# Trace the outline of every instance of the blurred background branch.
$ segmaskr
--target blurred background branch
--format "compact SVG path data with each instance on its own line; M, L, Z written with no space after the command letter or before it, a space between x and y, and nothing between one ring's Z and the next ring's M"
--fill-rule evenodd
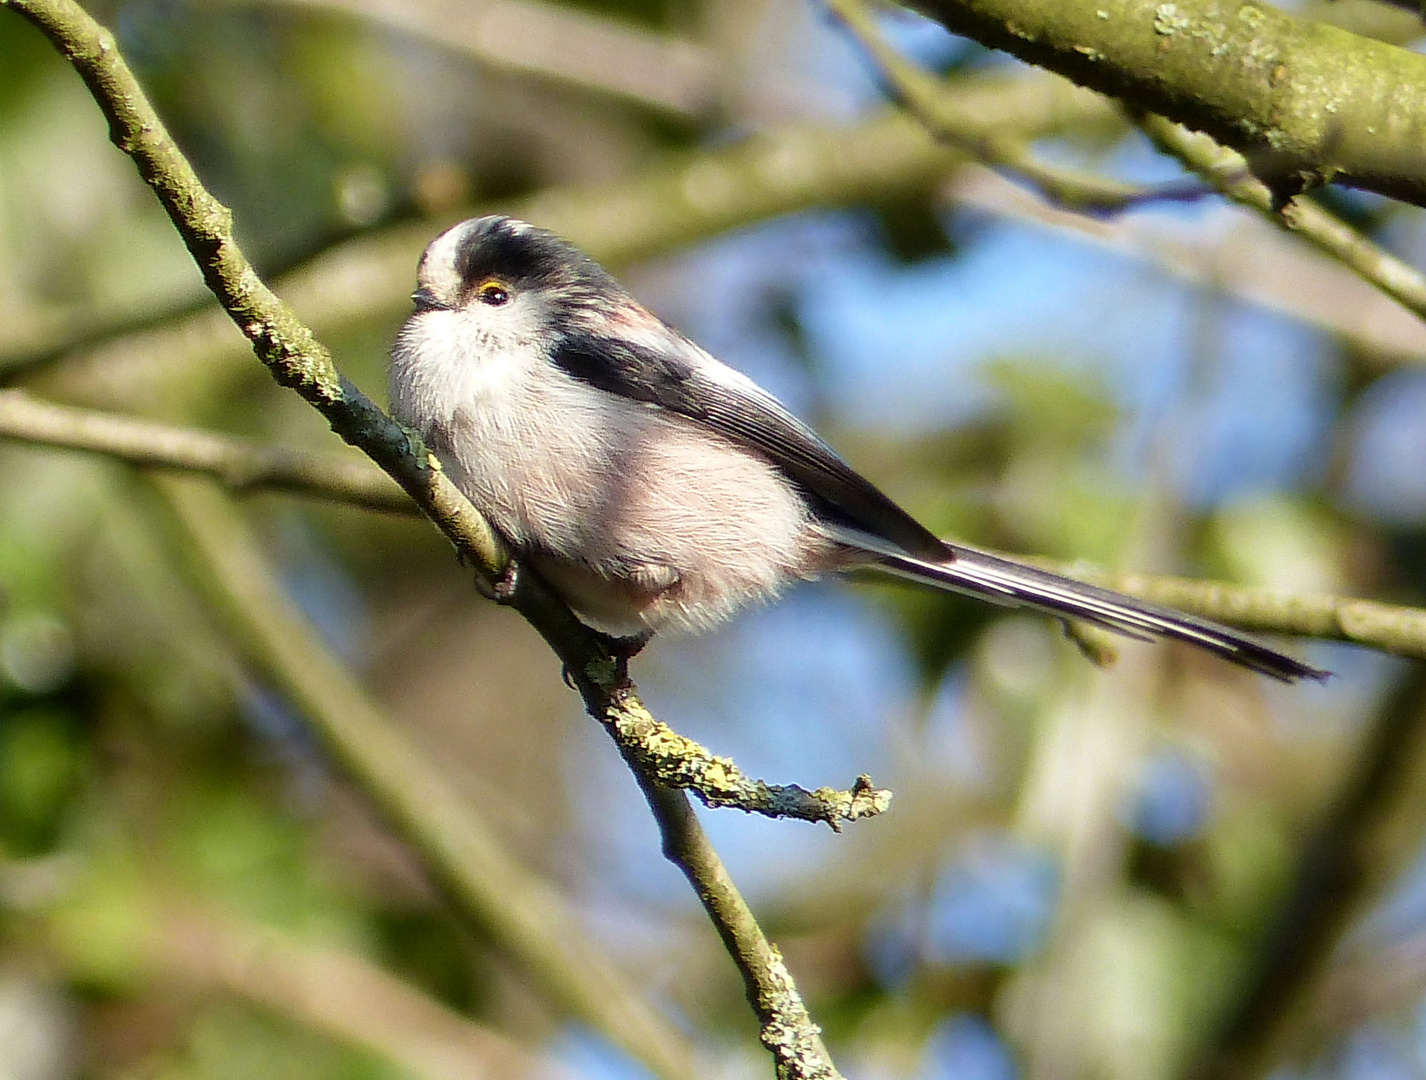
M420 1080L467 1080L488 1076L521 1080L552 1080L568 1074L547 1062L534 1059L518 1044L471 1021L351 951L309 944L273 928L222 915L192 903L171 902L154 916L152 938L144 944L156 976L192 994L230 993L347 1042L369 1048Z
M449 787L447 781L406 742L335 658L322 647L319 634L293 607L269 569L241 516L225 497L205 481L163 477L160 485L198 554L195 571L212 595L230 631L264 672L299 707L322 738L323 745L399 833L416 847L457 911L498 944L553 999L605 1033L662 1077L693 1076L691 1052L681 1036L638 994L614 964L593 947L552 886L539 880L505 852L489 829Z
M560 233L602 262L617 266L779 213L904 196L933 189L964 158L932 141L916 122L892 113L851 129L802 127L764 134L731 147L685 153L649 168L643 175L581 189L553 189L500 208ZM53 342L41 355L48 370L33 378L33 387L58 398L91 404L130 403L180 414L248 369L246 345L222 310L213 308L63 356L65 346ZM330 336L349 324L404 312L408 304L414 264L431 235L466 213L464 209L435 220L396 227L333 247L307 265L275 280L275 288L319 336ZM957 89L957 101L988 125L1025 131L1027 137L1049 133L1073 123L1118 122L1109 103L1054 80L1010 81L992 76ZM22 356L0 366L33 367L34 356Z
M714 106L718 100L717 65L714 57L696 43L536 0L483 0L474 4L448 0L411 4L393 0L246 0L331 11L397 28L463 52L484 63L503 66L622 97L677 114L696 116Z
M1402 678L1365 734L1359 760L1302 849L1293 882L1277 910L1216 1037L1207 1044L1186 1075L1217 1080L1241 1080L1262 1075L1288 1049L1301 1049L1314 998L1322 993L1332 955L1354 919L1363 916L1365 906L1415 854L1422 838L1423 782L1426 778L1426 716L1423 712L1426 670L1417 664Z

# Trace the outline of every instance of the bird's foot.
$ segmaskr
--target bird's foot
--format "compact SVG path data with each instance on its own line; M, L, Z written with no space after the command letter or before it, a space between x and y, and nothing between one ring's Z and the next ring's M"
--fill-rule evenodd
M589 633L595 637L615 662L614 685L621 688L629 686L628 665L629 660L643 650L653 637L653 631L649 630L629 636L618 636L610 635L590 627L586 627ZM565 682L571 689L579 690L567 664L562 668L562 675Z
M480 574L476 576L476 588L487 598L498 604L509 605L513 602L519 586L520 567L515 560L511 558L498 578L491 580Z

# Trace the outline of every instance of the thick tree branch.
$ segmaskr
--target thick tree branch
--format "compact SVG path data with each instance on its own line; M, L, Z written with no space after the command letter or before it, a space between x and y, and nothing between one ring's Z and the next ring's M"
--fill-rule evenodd
M1038 161L1024 139L972 124L947 100L941 81L907 62L884 40L862 0L826 0L859 41L911 113L936 137L1034 188L1047 202L1075 211L1118 211L1153 201L1197 199L1212 189L1261 213L1281 227L1301 237L1419 316L1426 315L1426 275L1389 253L1315 203L1302 199L1283 202L1268 184L1254 176L1243 156L1160 116L1130 110L1136 122L1158 148L1175 157L1208 186L1198 182L1152 187L1131 185Z
M1242 0L1094 0L915 0L913 6L952 30L1141 108L1205 133L1245 155L1256 173L1284 197L1321 182L1340 182L1426 206L1426 157L1419 152L1426 125L1426 56L1293 16L1271 6Z

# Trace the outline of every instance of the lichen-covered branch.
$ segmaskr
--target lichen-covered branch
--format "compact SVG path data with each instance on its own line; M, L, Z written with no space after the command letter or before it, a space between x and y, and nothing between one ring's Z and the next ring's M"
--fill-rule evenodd
M940 0L916 0L912 5L952 30L1142 109L1204 132L1245 155L1255 172L1283 196L1322 182L1337 181L1426 206L1426 157L1420 153L1421 132L1426 129L1426 56L1247 0Z
M731 807L768 816L825 822L838 832L842 822L880 814L890 806L892 792L875 788L869 777L860 775L849 791L823 787L810 791L795 785L773 785L746 776L731 760L714 754L695 741L682 736L651 715L636 698L624 698L616 692L601 720L624 754L642 772L665 786L690 790L709 807Z
M685 873L743 976L748 999L760 1021L760 1038L775 1058L778 1080L840 1080L841 1075L835 1068L777 947L768 941L703 830L685 794L657 784L625 754L660 826L664 854Z
M367 458L333 453L319 453L272 446L224 434L46 402L18 390L0 391L0 437L53 447L90 451L145 467L156 467L207 474L237 492L261 489L282 490L390 513L412 514L418 511L409 496Z

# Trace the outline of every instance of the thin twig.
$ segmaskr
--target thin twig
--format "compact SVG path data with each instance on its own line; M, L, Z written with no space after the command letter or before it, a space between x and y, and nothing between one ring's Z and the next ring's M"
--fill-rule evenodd
M1190 240L1171 222L1144 216L1107 218L1055 209L1021 186L989 170L965 170L954 179L947 197L957 205L1057 230L1147 264L1172 276L1277 312L1346 343L1372 369L1426 362L1426 322L1331 255L1310 250L1267 215L1240 216L1233 228L1199 229L1200 234L1219 234Z
M606 729L638 772L667 787L690 790L709 807L730 807L767 816L827 823L834 831L841 831L841 823L884 813L890 806L892 792L875 788L869 776L859 776L851 789L843 791L823 786L811 792L796 785L773 785L748 777L729 759L718 756L654 718L637 699L616 699L603 718Z
M1382 248L1316 203L1304 197L1281 198L1268 184L1254 175L1243 155L1219 144L1207 135L1192 132L1162 117L1150 113L1131 116L1159 149L1172 156L1227 197L1262 214L1348 267L1363 279L1422 318L1426 316L1426 275Z
M743 976L748 1000L760 1020L762 1041L776 1059L778 1080L841 1080L822 1041L820 1030L808 1013L778 948L769 942L700 825L686 795L655 783L628 754L625 755L660 826L664 855L686 875Z
M367 458L282 448L223 434L42 401L20 390L0 391L0 437L54 447L95 452L140 466L165 468L208 474L236 492L264 489L281 490L390 513L414 514L419 512L409 496Z
M1134 185L1043 162L1036 157L1026 139L980 119L954 99L942 82L907 61L883 38L866 4L859 0L826 0L830 8L852 33L909 112L938 140L1033 187L1048 203L1079 212L1114 213L1154 201L1192 201L1202 198L1210 190L1198 182L1151 186Z

